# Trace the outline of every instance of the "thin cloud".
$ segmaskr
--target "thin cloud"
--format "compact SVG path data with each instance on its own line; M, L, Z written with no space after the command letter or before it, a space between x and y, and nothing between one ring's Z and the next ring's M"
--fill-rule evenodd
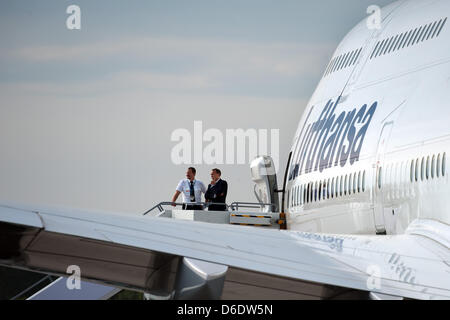
M33 63L53 63L57 62L78 63L94 63L99 59L112 59L124 57L131 59L148 63L154 60L163 59L167 61L174 59L185 58L200 62L198 67L202 70L206 70L210 73L220 75L228 75L236 72L236 70L249 72L257 74L270 74L280 76L295 76L316 73L318 68L324 65L334 45L330 44L268 43L270 44L193 38L194 39L172 37L160 38L145 37L147 38L119 39L95 43L69 46L63 45L36 46L20 48L10 52L9 57L15 59Z
M202 75L195 74L191 75L176 75L160 74L147 72L119 72L109 76L94 80L86 81L55 83L57 82L32 82L6 83L0 85L0 92L21 92L21 94L54 95L70 95L99 94L107 92L127 91L152 90L178 91L209 89L218 85L212 80Z

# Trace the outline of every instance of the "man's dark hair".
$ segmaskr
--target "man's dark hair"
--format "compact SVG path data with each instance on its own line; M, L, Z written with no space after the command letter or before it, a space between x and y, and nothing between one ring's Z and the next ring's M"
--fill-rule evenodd
M196 169L193 167L189 167L188 170L191 170L194 175L196 175Z
M211 169L214 171L218 174L221 175L221 170L217 168L213 168L215 169Z

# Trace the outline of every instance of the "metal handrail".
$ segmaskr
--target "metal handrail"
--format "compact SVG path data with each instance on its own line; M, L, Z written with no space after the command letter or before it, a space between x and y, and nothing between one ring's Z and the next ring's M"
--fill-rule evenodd
M244 202L234 202L229 205L225 203L202 202L190 203L179 203L169 202L161 202L156 205L150 209L143 213L143 215L146 215L157 208L161 214L164 210L163 206L171 206L176 205L174 206L193 205L203 205L205 209L212 205L219 205L226 206L227 210L231 209L233 211L239 210L239 207L244 208L258 208L262 209L266 206L271 206L272 212L276 212L278 209L276 204L268 203Z
M143 213L143 215L146 215L152 211L156 209L158 209L160 213L164 211L163 206L171 206L175 205L175 207L177 206L190 205L201 205L205 208L207 208L211 205L219 205L226 206L227 210L229 209L229 205L225 203L204 202L186 203L163 202L161 202L156 205L150 209Z
M276 204L270 203L262 203L244 202L234 202L228 207L231 207L232 211L235 211L239 210L239 207L248 208L258 208L263 209L263 207L267 206L271 206L272 210L273 208L272 212L276 212L277 210L278 209Z

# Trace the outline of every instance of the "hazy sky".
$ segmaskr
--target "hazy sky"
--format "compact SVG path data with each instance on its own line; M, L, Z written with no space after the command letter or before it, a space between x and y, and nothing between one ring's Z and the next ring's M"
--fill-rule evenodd
M374 4L382 6L392 2L388 0L276 0L235 0L61 1L33 1L1 0L0 8L0 200L139 213L160 201L170 200L179 180L184 178L187 165L175 165L171 159L171 151L177 143L171 140L171 134L182 127L193 133L194 121L202 121L204 130L216 128L225 134L225 129L280 129L280 166L279 179L281 183L291 142L303 110L337 45L345 34L358 22L366 17L367 6ZM228 201L254 201L249 165L196 165L199 179L208 184L210 168L219 166L230 186ZM81 30L67 30L66 25L66 7L76 3L81 9Z

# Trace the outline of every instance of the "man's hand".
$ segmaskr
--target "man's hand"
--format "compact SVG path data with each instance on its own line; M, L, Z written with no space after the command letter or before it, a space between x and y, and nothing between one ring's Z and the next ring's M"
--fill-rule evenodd
M176 207L176 204L175 203L177 199L181 192L177 190L174 195L172 199L172 203L171 205L172 207Z

